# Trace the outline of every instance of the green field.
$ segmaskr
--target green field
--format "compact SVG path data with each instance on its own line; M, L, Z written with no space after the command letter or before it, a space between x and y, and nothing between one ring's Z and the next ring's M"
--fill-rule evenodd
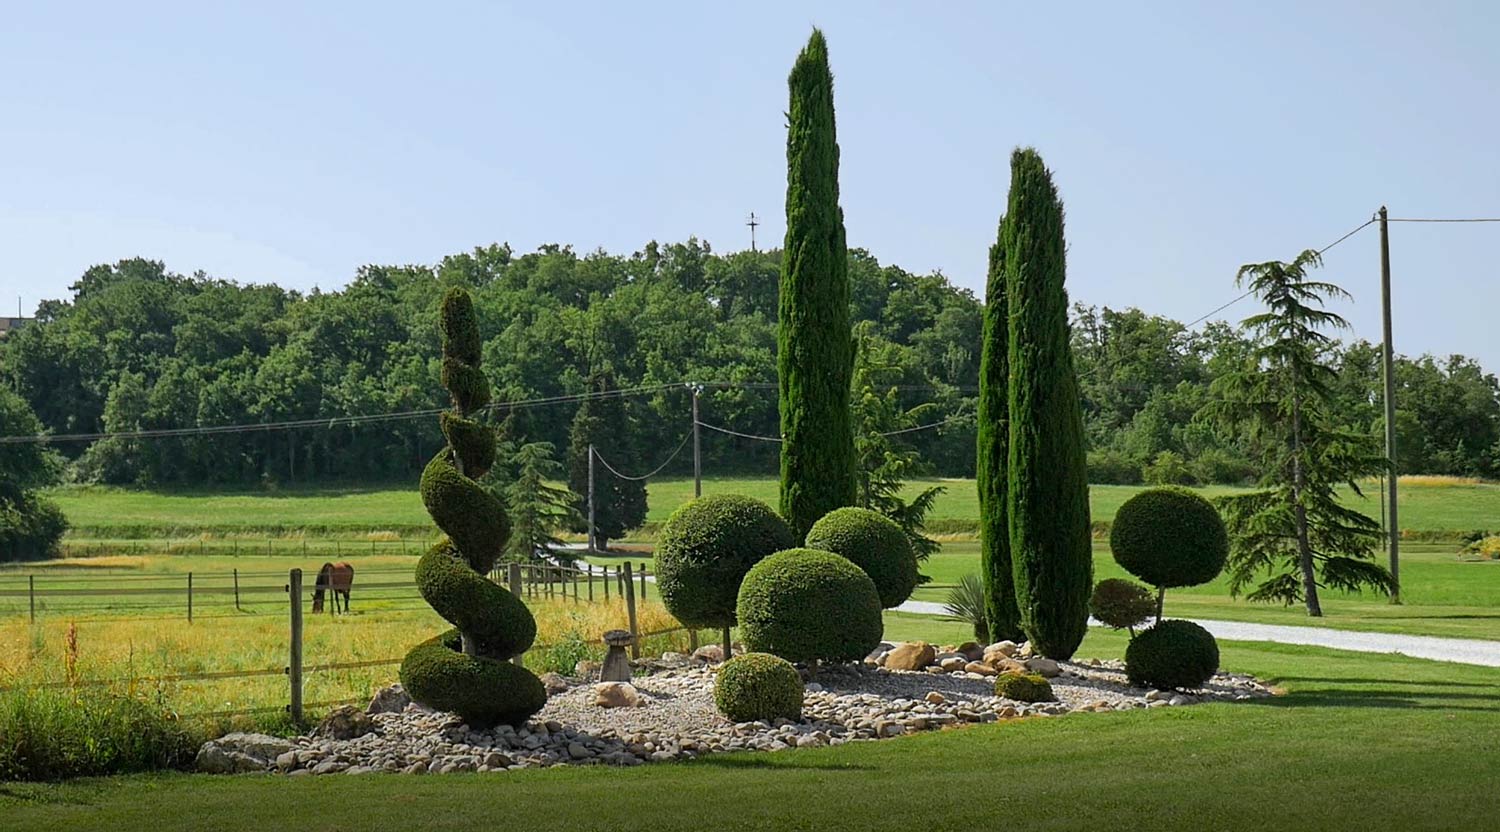
M333 830L372 829L470 830L496 824L538 829L771 830L1045 830L1112 829L1193 830L1478 830L1494 828L1494 785L1500 778L1500 669L1256 643L1224 643L1224 666L1274 682L1287 692L1269 701L1024 720L835 748L718 756L686 764L659 764L630 769L566 768L485 775L327 777L296 779L171 774L0 786L0 810L6 830L101 829ZM944 640L953 626L902 617L887 627L890 635ZM1112 656L1123 650L1123 636L1094 631L1081 655Z
M165 492L102 488L62 488L50 493L60 503L80 538L166 537L203 534L278 535L361 535L373 531L391 531L419 537L432 534L432 525L412 484L399 487L213 492L207 491ZM1417 533L1454 532L1500 527L1500 483L1447 483L1409 486L1400 491L1399 519L1402 529ZM947 490L938 500L932 520L936 530L972 534L978 513L976 492L973 480L936 480L911 483L911 491L937 483ZM648 524L658 524L692 495L692 480L674 479L650 483ZM767 478L705 479L704 493L742 493L776 504L777 482ZM1096 485L1091 488L1092 516L1097 521L1107 521L1138 487ZM1346 493L1346 498L1373 517L1380 518L1379 492L1373 489L1362 498ZM1203 489L1210 496L1234 492L1229 487Z

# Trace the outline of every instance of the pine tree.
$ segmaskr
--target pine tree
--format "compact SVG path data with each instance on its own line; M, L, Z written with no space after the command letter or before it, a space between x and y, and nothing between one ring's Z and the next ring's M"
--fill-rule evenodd
M1005 288L1004 221L1002 216L996 242L990 249L981 352L976 475L980 508L981 574L984 590L984 611L991 641L1022 639L1012 565L1007 508L1007 464L1010 426L1008 396L1009 370L1008 305Z
M855 458L849 399L853 360L853 341L850 328L846 244L842 212L838 203L838 163L832 82L824 36L816 28L789 75L786 218L787 222L780 283L778 344L781 444L781 512L799 538L826 512L855 503Z
M1006 499L1014 581L1022 629L1038 651L1057 660L1070 658L1086 634L1092 575L1092 554L1082 410L1071 350L1066 289L1066 255L1063 208L1047 168L1034 149L1017 149L1012 156L1012 180L1002 233L1005 295L1008 304L1009 422Z
M512 525L512 536L506 551L508 558L524 561L534 560L546 552L553 560L571 560L556 533L559 529L576 527L581 519L577 507L579 496L570 489L550 484L564 475L563 466L553 457L554 447L550 442L533 442L520 445L511 457L508 467L514 471L514 476L504 493Z
M1325 585L1355 592L1367 586L1388 594L1394 587L1390 573L1372 560L1381 529L1373 519L1340 503L1335 488L1344 484L1360 495L1359 478L1387 474L1389 464L1373 435L1344 429L1332 413L1337 372L1329 354L1335 343L1322 329L1347 329L1347 320L1322 308L1325 298L1348 298L1347 293L1332 283L1311 280L1308 273L1322 263L1318 252L1308 250L1289 263L1277 262L1243 265L1236 283L1247 286L1269 309L1242 322L1259 339L1245 367L1216 379L1211 388L1217 398L1202 413L1226 432L1247 437L1263 451L1261 490L1220 500L1231 539L1229 566L1231 592L1236 595L1263 573L1270 573L1247 597L1256 601L1303 602L1310 616L1322 616L1318 589Z
M595 461L594 512L597 548L607 549L607 543L642 525L647 513L647 493L644 481L624 480L611 473L603 463L628 473L639 469L632 429L628 421L623 398L617 395L601 395L584 401L577 412L570 430L568 465L568 485L578 496L579 530L586 528L589 465L588 450L591 444L600 459ZM615 390L613 376L607 372L597 372L589 380L589 390L597 394L608 394Z

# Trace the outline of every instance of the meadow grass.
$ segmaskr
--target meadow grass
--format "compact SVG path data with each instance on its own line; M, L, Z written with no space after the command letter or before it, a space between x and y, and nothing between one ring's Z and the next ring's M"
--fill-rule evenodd
M1010 721L833 748L713 756L695 762L630 768L572 767L493 774L284 778L159 774L0 787L6 829L216 829L220 830L413 828L462 831L504 821L515 826L586 830L638 827L659 830L877 830L1022 828L1039 832L1086 829L1221 830L1487 829L1494 827L1494 784L1500 776L1500 669L1260 643L1224 642L1223 665L1275 683L1285 694L1263 701ZM897 616L888 620L888 633L950 642L951 623ZM1092 631L1079 655L1116 658L1126 644L1123 635Z
M75 529L73 537L79 541L118 541L133 538L176 538L184 550L265 546L268 538L284 538L269 544L278 553L298 553L304 539L338 537L385 552L405 539L421 542L433 538L433 527L414 487L405 484L391 487L290 489L278 491L197 491L163 492L94 487L56 489L48 493L59 502ZM1500 529L1500 484L1453 478L1403 478L1410 486L1398 492L1401 528L1414 534L1459 533L1480 529ZM978 518L977 494L972 479L917 480L908 484L908 493L937 484L947 489L937 501L931 520L936 531L971 535ZM649 483L648 532L693 495L691 479L661 479ZM742 493L776 505L778 485L773 478L705 478L704 494ZM1122 503L1141 489L1137 486L1091 486L1091 514L1095 521L1109 521ZM1379 487L1371 483L1360 497L1345 489L1344 499L1377 520L1382 515ZM1216 485L1202 490L1208 496L1231 494L1243 489Z

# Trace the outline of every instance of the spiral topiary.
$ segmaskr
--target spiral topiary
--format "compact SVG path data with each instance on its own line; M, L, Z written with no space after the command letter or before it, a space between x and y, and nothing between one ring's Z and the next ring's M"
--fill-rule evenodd
M442 301L440 322L443 341L442 382L450 393L454 410L440 414L440 424L448 444L425 466L419 489L425 506L445 536L419 560L415 580L425 601L456 627L415 647L407 654L400 668L400 680L414 702L459 715L474 728L504 723L519 727L546 703L546 691L537 676L508 660L528 649L536 637L536 623L527 607L516 596L483 576L490 571L509 537L509 521L502 504L474 481L488 471L495 459L495 435L491 427L469 417L489 401L489 384L479 367L481 342L471 298L464 289L450 289Z
M765 653L747 653L724 663L718 671L714 692L716 706L723 715L735 722L800 718L803 704L804 686L799 672L787 660Z
M843 507L830 512L815 522L807 534L805 544L809 548L832 552L848 559L865 571L875 583L883 608L897 607L908 599L920 580L916 556L908 536L897 523L876 511L858 507Z
M1126 649L1126 674L1133 685L1163 688L1197 689L1213 677L1219 667L1219 650L1215 639L1207 630L1194 622L1183 620L1164 620L1134 637Z
M661 598L674 617L685 626L722 628L726 659L730 648L730 629L736 622L736 602L742 579L755 563L775 552L795 547L795 538L786 522L763 502L742 495L726 494L701 497L679 507L662 527L655 552L656 576Z
M1167 486L1143 490L1125 502L1117 512L1110 529L1110 544L1115 560L1135 577L1161 589L1199 585L1214 579L1222 570L1228 558L1229 546L1225 525L1216 508L1203 496L1182 487Z
M750 651L771 653L792 662L849 662L861 660L879 644L884 631L879 595L871 578L845 557L818 550L799 548L774 553L751 568L740 586L736 611L743 641Z

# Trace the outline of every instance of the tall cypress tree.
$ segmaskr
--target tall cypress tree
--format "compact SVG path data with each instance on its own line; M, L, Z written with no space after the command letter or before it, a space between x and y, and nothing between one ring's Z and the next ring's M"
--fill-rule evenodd
M977 449L977 482L980 510L981 572L985 593L985 619L991 641L1022 639L1014 581L1007 516L1007 463L1010 425L1008 395L1009 365L1008 315L1004 239L1004 217L1002 217L995 244L990 248L981 351Z
M832 509L854 504L856 496L855 457L849 400L854 352L850 323L845 232L838 197L838 161L831 75L824 36L816 28L796 61L788 80L790 95L787 142L786 232L780 280L778 346L781 435L781 512L800 540L814 522Z
M1049 171L1033 148L1013 152L1011 185L1002 235L1006 298L1009 306L1009 430L1007 504L1011 557L1022 628L1036 649L1054 659L1070 658L1086 634L1092 574L1090 524L1082 412L1069 338L1063 208Z

